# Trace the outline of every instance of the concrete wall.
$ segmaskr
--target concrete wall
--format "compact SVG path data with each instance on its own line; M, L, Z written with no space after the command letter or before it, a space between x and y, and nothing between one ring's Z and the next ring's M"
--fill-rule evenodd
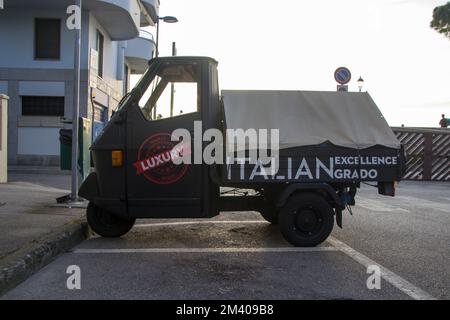
M21 105L18 114L18 134L17 155L45 155L58 156L60 152L58 138L59 134L59 130L62 126L60 118L56 117L21 116ZM54 96L65 97L65 83L62 81L19 81L19 96Z
M4 94L7 95L8 93L8 81L0 81L0 94Z
M67 29L65 23L67 16L64 11L59 8L54 10L43 10L33 9L23 10L12 8L7 10L0 10L0 92L9 95L8 154L9 164L41 165L59 165L59 129L63 127L71 127L61 123L59 117L23 117L21 111L21 96L25 95L44 96L65 96L65 118L72 119L73 93L74 32ZM95 90L103 105L110 108L109 113L117 106L118 96L123 95L123 82L118 80L118 62L124 60L119 58L118 42L112 41L108 34L99 23L95 15L88 11L84 10L82 16L81 78L80 87L80 117L92 118L92 107L89 99L91 74L89 63L91 48L96 48L97 29L102 32L104 39L104 68L103 79L97 79L103 85ZM36 17L61 18L61 59L56 61L34 60L34 21ZM115 91L114 97L110 92Z
M59 161L59 150L56 154L56 148L59 148L58 135L58 131L63 125L58 117L48 117L22 116L21 109L21 95L50 96L65 96L65 117L71 118L73 98L73 70L60 69L14 69L0 68L0 81L5 82L4 79L8 79L9 110L8 143L9 148L8 157L10 164L51 165L58 165ZM81 91L81 111L86 113L87 103L87 90ZM87 88L87 70L81 72L82 82ZM48 128L52 128L53 137L48 136ZM35 153L36 148L39 148L39 152ZM39 137L42 132L42 139ZM32 141L31 145L27 140Z
M117 72L118 54L119 53L118 46L118 42L111 40L108 34L104 29L99 23L94 15L90 13L89 24L89 48L96 48L97 29L103 34L104 38L104 55L103 80L110 86L120 91L121 95L122 93L121 86L118 82Z
M38 68L43 69L47 68L58 69L66 69L73 68L74 50L74 32L66 28L65 20L67 16L63 10L38 10L34 9L26 10L14 9L0 10L0 38L1 42L0 59L0 67L9 68ZM48 61L34 59L34 18L61 18L61 59ZM86 46L87 42L83 39L82 47L81 65L83 69L87 69L88 65L88 58ZM87 27L89 20L88 12L84 11L82 17L82 27Z

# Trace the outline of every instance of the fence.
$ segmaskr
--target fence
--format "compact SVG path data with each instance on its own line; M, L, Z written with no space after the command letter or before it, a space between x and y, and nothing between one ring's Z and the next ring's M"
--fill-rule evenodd
M440 181L450 181L450 129L437 129L415 128L392 128L397 137L404 146L407 154L407 169L404 179L409 180Z

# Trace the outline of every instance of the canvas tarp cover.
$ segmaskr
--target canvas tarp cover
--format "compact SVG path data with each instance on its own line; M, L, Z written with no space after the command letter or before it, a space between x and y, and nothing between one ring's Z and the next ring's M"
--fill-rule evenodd
M317 145L328 141L337 146L359 149L363 149L377 145L400 149L400 143L389 126L376 105L368 93L329 92L309 91L223 91L224 110L227 129L279 129L280 141L280 149ZM242 150L242 146L237 146L238 150Z

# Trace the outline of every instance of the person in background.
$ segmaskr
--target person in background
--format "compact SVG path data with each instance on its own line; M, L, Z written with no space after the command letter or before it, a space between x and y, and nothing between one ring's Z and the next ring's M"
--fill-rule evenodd
M442 114L442 117L439 123L440 127L443 128L447 128L449 125L449 119L447 119L445 118L445 114Z

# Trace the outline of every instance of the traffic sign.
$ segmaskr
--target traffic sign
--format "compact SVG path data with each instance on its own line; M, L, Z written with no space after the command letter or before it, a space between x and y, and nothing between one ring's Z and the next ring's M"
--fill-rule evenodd
M345 67L341 67L337 69L336 70L334 76L336 81L340 84L344 85L350 82L351 78L351 73L349 69Z
M349 86L347 85L337 85L337 91L340 92L348 92L349 90Z

